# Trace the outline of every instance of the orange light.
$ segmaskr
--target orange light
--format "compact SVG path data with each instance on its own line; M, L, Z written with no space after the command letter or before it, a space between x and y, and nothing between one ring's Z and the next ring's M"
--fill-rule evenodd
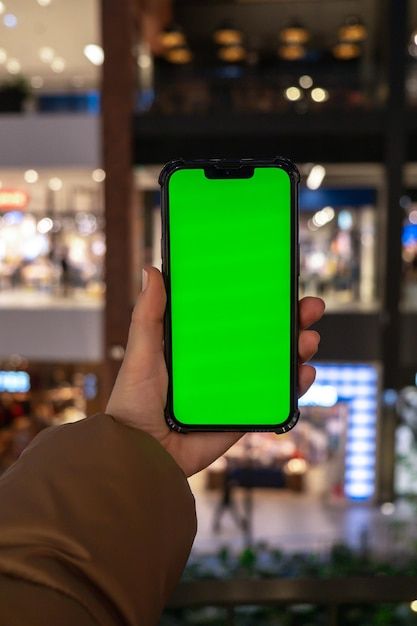
M232 28L218 28L214 33L213 38L216 44L224 46L234 45L241 44L243 38L241 32L236 29Z
M301 45L290 44L292 45L284 45L279 47L278 52L279 57L285 60L292 61L303 59L306 53L306 49Z
M234 63L243 61L246 57L246 51L243 46L239 45L230 45L218 49L218 57L223 61L230 63Z
M160 37L162 46L166 49L177 47L182 47L186 45L186 39L184 34L180 28L173 26L162 33Z
M334 57L340 60L351 60L359 57L361 53L360 46L354 43L346 42L340 42L333 47L332 52Z
M165 57L170 63L177 64L186 64L192 61L192 54L189 48L180 46L182 47L176 47L172 48L166 52Z
M366 40L368 35L366 26L355 16L351 16L346 18L345 22L340 27L338 31L338 35L339 39L343 42L348 42L355 43L362 42Z
M280 33L280 38L282 43L289 44L296 44L301 45L307 43L310 38L310 34L306 28L300 24L295 24L295 23L282 29Z

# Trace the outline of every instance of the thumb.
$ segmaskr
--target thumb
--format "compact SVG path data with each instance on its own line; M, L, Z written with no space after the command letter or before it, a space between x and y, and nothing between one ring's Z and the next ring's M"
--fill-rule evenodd
M142 368L147 365L152 366L151 357L163 350L163 322L166 303L166 294L162 275L159 270L153 267L148 267L144 270L142 291L139 296L133 311L125 358L126 365L134 367L138 366ZM147 372L142 372L145 376Z

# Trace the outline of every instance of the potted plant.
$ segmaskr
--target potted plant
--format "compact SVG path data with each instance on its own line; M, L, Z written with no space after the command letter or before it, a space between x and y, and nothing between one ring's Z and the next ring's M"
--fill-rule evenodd
M28 82L22 75L4 82L0 84L0 112L20 112L23 110L23 106L26 99L30 95L30 90Z

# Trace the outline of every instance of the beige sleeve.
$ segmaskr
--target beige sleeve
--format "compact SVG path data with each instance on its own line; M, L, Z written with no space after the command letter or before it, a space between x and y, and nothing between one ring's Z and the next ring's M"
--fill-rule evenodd
M196 531L195 505L185 475L173 459L158 442L146 433L120 425L108 415L98 415L77 423L49 429L40 434L10 469L0 479L0 624L10 626L36 626L40 615L49 616L43 623L65 625L73 610L73 624L79 626L98 624L105 626L128 625L152 626L157 624L163 607L177 583L189 554ZM26 615L33 615L33 622L28 620Z

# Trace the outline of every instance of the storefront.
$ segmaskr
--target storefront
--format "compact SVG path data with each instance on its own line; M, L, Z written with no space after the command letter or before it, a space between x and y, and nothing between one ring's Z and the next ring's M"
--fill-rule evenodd
M225 488L226 482L235 486L285 489L331 501L355 501L372 502L376 494L377 449L379 408L378 403L379 373L376 365L360 363L316 363L317 375L316 382L300 401L301 418L296 428L284 435L250 433L207 470L206 485L209 489Z
M101 301L104 289L103 276L103 261L105 252L104 225L101 183L104 179L103 170L87 171L63 170L54 172L30 170L23 171L0 171L0 300L4 305L32 303L37 304L63 298L93 303Z
M378 233L376 231L376 212L377 194L374 188L325 188L313 191L302 187L300 194L300 246L301 254L300 295L318 295L323 297L330 308L358 307L365 309L375 306L378 295L376 291L376 245Z
M40 431L51 425L58 425L83 419L99 410L99 389L101 374L101 365L97 363L51 363L33 362L16 355L0 363L0 473L16 460L21 452Z

